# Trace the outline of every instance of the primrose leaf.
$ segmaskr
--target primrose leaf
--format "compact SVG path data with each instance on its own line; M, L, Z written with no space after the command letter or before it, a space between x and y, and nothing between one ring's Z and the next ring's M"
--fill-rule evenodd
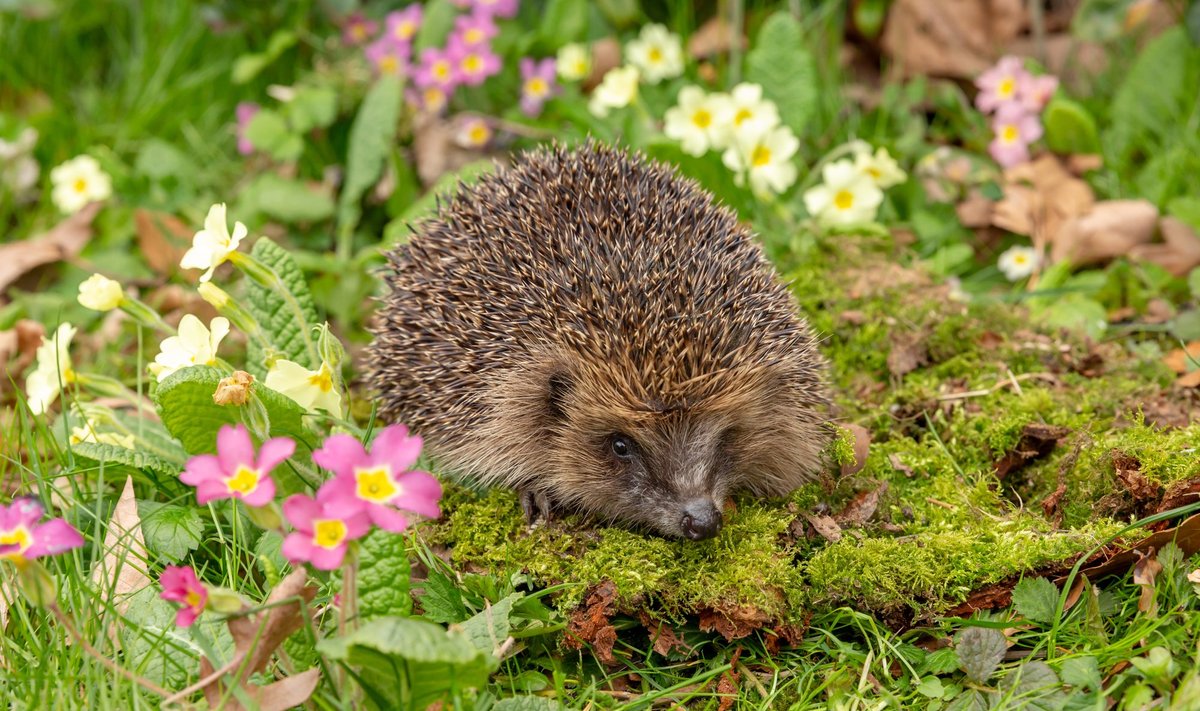
M980 627L970 627L958 633L955 639L955 648L960 661L960 667L971 680L984 685L994 672L1002 659L1006 650L1006 638L999 630Z
M215 453L217 432L222 425L241 423L241 407L216 405L212 400L217 384L227 373L211 366L190 366L172 374L159 384L154 397L163 424L182 444L189 454ZM286 436L306 443L309 435L302 422L304 410L291 399L256 381L251 386L252 392L261 401L268 415L270 436ZM282 484L278 477L288 469L284 464L275 470L277 484Z
M809 122L818 103L818 90L816 66L813 56L807 49L802 25L789 12L779 11L767 18L758 34L754 47L746 57L746 80L761 85L765 97L774 101L778 108L782 122L798 134L802 133Z
M1098 690L1102 684L1102 679L1096 658L1091 656L1070 657L1063 661L1060 668L1060 674L1063 682L1076 688Z
M340 235L352 234L361 216L360 201L363 195L377 180L383 168L396 132L401 107L402 83L396 77L384 76L379 78L366 95L350 129L345 178L337 209L338 230Z
M177 475L179 470L178 466L154 454L107 443L81 442L70 446L71 450L79 457L99 463L122 465L153 472L161 476L170 477Z
M491 655L503 644L509 635L511 627L510 620L514 603L525 595L522 593L512 593L491 606L487 607L460 625L461 629L467 634L473 644L479 649Z
M250 81L268 66L281 56L285 51L295 45L298 39L295 33L288 30L278 30L269 38L266 49L262 52L246 54L238 57L233 66L232 73L232 78L235 84L244 84Z
M152 586L139 591L128 598L129 604L124 616L124 624L116 625L125 662L131 670L143 677L168 688L180 688L194 671L196 664L188 631L177 628L175 621L175 607L159 598L159 591Z
M316 222L330 218L334 213L334 204L332 198L325 194L311 189L300 181L287 179L271 173L267 173L260 176L247 188L245 193L253 197L259 211L270 217L286 222Z
M147 501L138 501L138 510L141 521L141 528L148 549L171 563L177 563L188 553L196 549L202 540L204 529L204 523L195 507Z
M300 88L286 107L289 122L294 131L304 133L318 127L326 127L332 124L337 114L337 93L332 89L327 87L312 86Z
M1025 663L1008 673L1000 682L999 687L1008 696L1008 700L1019 703L1020 708L1041 711L1055 711L1061 708L1066 701L1066 695L1062 692L1059 678L1050 666L1040 661L1031 661Z
M1030 621L1044 623L1049 623L1053 621L1056 615L1059 592L1056 586L1047 579L1039 577L1023 578L1014 588L1012 594L1012 601L1018 612Z
M393 616L409 616L412 611L412 600L410 594L410 565L403 535L377 529L360 541L360 557L358 585L358 601L360 618L365 622L378 617Z
M442 45L452 28L454 20L458 13L458 9L451 0L433 0L425 4L424 13L421 24L413 44L414 56L418 56L423 49Z
M989 700L990 694L974 689L969 689L963 694L958 696L946 707L948 711L988 711L992 706Z
M279 113L269 109L262 109L256 113L246 126L245 136L256 149L269 153L278 160L284 161L297 159L303 151L303 140L289 129L285 120Z
M443 624L461 622L468 618L469 614L463 601L462 592L449 577L438 572L431 572L423 585L424 593L420 598L423 611L423 617L429 620Z
M311 370L316 369L320 361L315 338L311 328L319 323L319 318L304 274L292 255L267 238L259 238L250 253L263 264L271 268L279 278L287 295L248 280L248 298L245 305L258 322L265 336L282 356ZM265 353L255 341L251 340L248 345L249 356L248 369L258 378L265 377Z
M1100 144L1095 120L1083 105L1069 99L1057 97L1050 101L1043 113L1043 119L1045 126L1045 138L1047 145L1052 151L1062 154L1095 154L1100 152Z
M947 647L930 652L925 658L922 664L922 671L930 674L937 675L946 674L959 668L960 664L958 656L956 652L953 648Z

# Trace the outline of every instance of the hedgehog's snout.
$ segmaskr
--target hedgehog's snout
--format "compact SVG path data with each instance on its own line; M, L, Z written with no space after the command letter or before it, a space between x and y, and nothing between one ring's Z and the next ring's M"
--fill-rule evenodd
M689 501L684 505L681 524L683 533L687 538L697 541L710 538L716 535L722 525L722 516L720 511L710 499L702 498Z

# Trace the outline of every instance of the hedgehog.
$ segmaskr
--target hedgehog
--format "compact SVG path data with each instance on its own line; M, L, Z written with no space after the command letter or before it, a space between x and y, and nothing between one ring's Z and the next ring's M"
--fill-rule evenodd
M410 241L387 254L386 285L367 352L367 381L378 392L378 412L387 420L403 422L421 437L439 465L474 483L515 489L529 523L572 511L594 519L696 541L714 536L721 526L724 503L734 491L759 496L783 496L821 473L830 436L825 360L793 297L748 229L695 182L639 155L591 141L573 150L556 144L526 153L439 205L436 216L418 224Z

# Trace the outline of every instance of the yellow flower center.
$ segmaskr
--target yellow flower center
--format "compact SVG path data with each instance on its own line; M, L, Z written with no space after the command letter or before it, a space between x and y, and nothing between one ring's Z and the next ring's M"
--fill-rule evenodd
M347 528L345 522L339 519L318 519L314 521L313 536L313 544L328 549L335 548L343 542L347 535Z
M582 76L587 74L589 70L589 66L586 60L581 59L572 64L572 73L577 76Z
M866 173L876 179L880 178L882 173L880 169L876 167L872 166L866 169Z
M533 77L526 81L525 88L527 94L536 98L539 98L548 94L549 88L545 80L539 77Z
M1001 130L1001 138L1006 143L1014 143L1018 141L1020 136L1018 128L1012 124L1007 124Z
M1029 260L1028 256L1023 253L1018 253L1013 255L1012 259L1014 264L1019 266L1023 266L1027 264Z
M746 108L741 108L736 114L734 118L734 125L740 126L745 121L753 118L753 112Z
M87 183L86 179L82 178L77 178L74 182L72 186L75 191L79 193L85 192L87 188Z
M425 103L432 108L438 108L445 102L445 94L439 87L430 87L425 89L423 95Z
M355 469L357 496L361 499L375 503L383 503L389 501L402 491L390 476L390 469L385 466L381 466L373 469Z
M844 189L836 193L833 201L836 208L840 210L847 210L851 209L854 203L854 197L853 193Z
M487 142L489 136L489 132L486 126L481 123L471 127L468 132L468 139L472 145L479 146Z
M468 54L463 60L462 65L464 70L470 73L476 73L482 69L482 60L477 54Z
M433 75L441 80L448 80L451 73L451 69L449 63L443 60L436 61L432 68Z
M657 47L651 47L648 53L648 60L652 63L656 64L662 62L664 58L663 52Z
M476 28L473 28L466 31L463 36L464 41L468 44L476 44L482 42L484 38L484 35L482 31Z
M331 370L326 363L322 363L321 368L315 373L308 378L309 384L317 388L323 393L327 393L331 391L333 387L332 374Z
M416 33L416 24L410 21L404 21L395 27L394 36L400 40L408 40Z
M1010 76L1003 79L997 87L997 94L1002 98L1009 98L1014 94L1016 87L1016 82L1014 78Z
M712 123L712 115L707 109L699 109L693 113L692 118L693 123L700 128L708 128Z
M351 35L354 40L361 41L366 38L366 28L360 24L351 25Z
M260 480L262 476L260 472L241 464L238 468L234 475L226 479L225 483L228 491L232 494L248 495L257 489Z
M189 607L196 608L201 606L200 594L193 590L189 590L185 596L185 602Z
M395 57L391 55L385 55L379 60L379 64L378 66L381 73L388 74L394 74L398 72L399 67L399 63Z
M771 153L770 149L763 145L759 145L754 150L751 156L751 165L754 167L761 167L767 165L771 159Z
M16 528L6 531L0 531L0 546L17 545L17 550L4 554L0 558L8 559L17 562L23 561L22 553L29 548L32 543L32 536L26 527L19 524Z

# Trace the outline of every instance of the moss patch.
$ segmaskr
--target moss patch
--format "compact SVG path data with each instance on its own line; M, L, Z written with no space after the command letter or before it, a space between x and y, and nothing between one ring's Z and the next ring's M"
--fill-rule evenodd
M515 495L503 491L477 495L454 489L445 502L446 517L428 532L434 541L450 547L452 560L462 568L526 572L543 585L566 583L555 600L563 609L576 606L589 588L609 579L615 583L617 607L628 612L648 611L675 620L706 610L750 607L772 620L793 621L808 612L846 605L898 617L927 616L949 609L981 587L1070 559L1113 537L1137 512L1126 486L1117 478L1115 456L1157 488L1200 477L1200 424L1166 429L1142 414L1148 401L1189 412L1169 388L1170 372L1136 345L1118 342L1097 346L1077 335L1031 326L1027 313L1006 304L966 305L953 300L922 273L896 266L887 243L858 241L807 255L803 264L784 267L805 312L824 340L841 421L866 426L873 439L865 467L856 475L839 479L833 473L782 501L737 500L718 538L700 543L667 540L616 528L595 528L574 517L527 532ZM810 517L836 516L855 495L885 485L868 523L844 520L840 539L815 534ZM1021 450L1030 425L1067 432L1057 444L1035 452ZM853 440L844 429L828 452L834 465L853 460ZM1007 456L1019 463L997 477L996 464ZM1062 486L1062 493L1043 509L1043 505ZM902 347L904 358L888 357Z

